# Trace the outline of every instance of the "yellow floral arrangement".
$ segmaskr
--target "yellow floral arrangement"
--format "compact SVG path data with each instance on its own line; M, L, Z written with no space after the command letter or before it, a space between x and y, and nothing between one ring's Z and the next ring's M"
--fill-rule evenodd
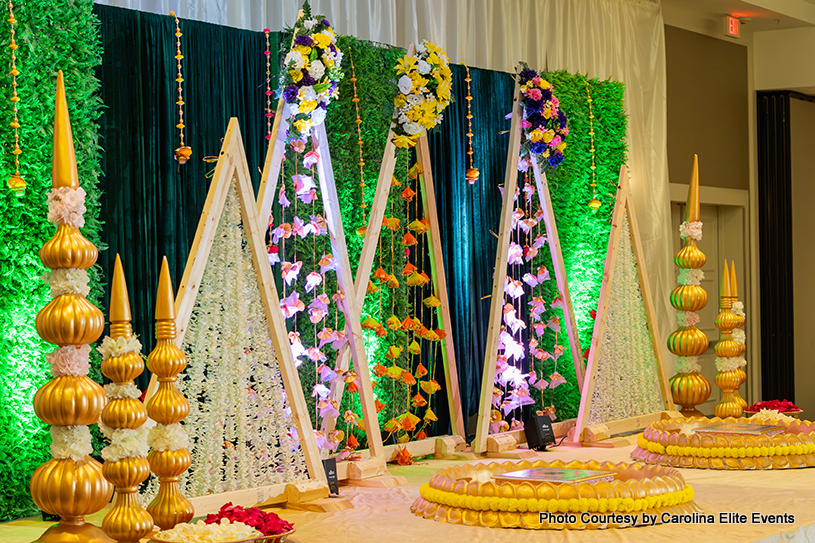
M806 421L781 421L756 417L750 418L689 418L657 421L648 426L637 441L637 446L631 454L632 459L656 464L687 468L730 469L776 469L799 468L815 466L815 425ZM704 427L722 423L746 425L777 425L784 431L769 435L754 433L729 434L705 432Z
M396 74L400 76L398 80L398 92L394 100L394 145L404 148L415 146L421 136L441 122L442 112L451 101L452 77L447 54L438 45L424 40L416 46L416 54L402 57L395 68Z

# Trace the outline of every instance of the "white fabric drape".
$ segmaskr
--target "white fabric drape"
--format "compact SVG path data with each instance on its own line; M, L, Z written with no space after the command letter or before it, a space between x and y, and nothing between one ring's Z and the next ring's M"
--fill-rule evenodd
M562 69L595 77L616 79L626 85L625 99L628 115L628 162L635 204L658 321L663 344L676 322L667 297L675 282L671 259L672 235L670 224L666 143L666 73L663 22L659 0L311 0L313 12L325 14L339 32L364 39L406 47L409 43L424 39L439 43L447 50L452 62L489 69L513 72L518 61L525 60L532 68L544 70ZM256 30L280 30L294 22L302 0L190 0L104 0L100 3L165 14L174 9L179 17Z

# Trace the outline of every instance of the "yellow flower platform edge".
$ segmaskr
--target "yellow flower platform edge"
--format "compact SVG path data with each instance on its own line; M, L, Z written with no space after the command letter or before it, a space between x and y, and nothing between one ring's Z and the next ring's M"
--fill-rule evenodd
M631 453L632 459L652 464L684 468L745 470L770 469L795 469L815 466L815 424L808 421L773 421L757 418L690 418L658 421L649 425L638 439L637 446ZM683 426L694 425L698 428L723 422L745 424L777 424L784 427L785 432L772 436L726 435L689 435L676 431Z
M693 501L694 492L677 470L668 467L629 463L562 461L540 461L529 461L482 464L469 464L442 469L420 488L420 496L411 507L413 514L429 519L456 524L502 528L548 529L598 529L626 527L633 524L619 523L591 524L581 521L581 513L620 513L639 516L643 512L656 516L659 523L663 513L688 515L700 511ZM595 483L559 484L526 481L494 483L490 477L512 471L540 467L607 471L616 476L614 480ZM554 523L542 521L540 513L573 513L574 522Z

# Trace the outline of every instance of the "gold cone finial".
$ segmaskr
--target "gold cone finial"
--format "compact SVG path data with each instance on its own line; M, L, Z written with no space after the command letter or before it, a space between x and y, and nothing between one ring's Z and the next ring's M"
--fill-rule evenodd
M694 159L693 166L689 188L688 195L685 220L688 222L695 222L700 220L699 180L698 165L698 155L694 154Z
M53 188L64 187L70 187L75 189L79 187L77 164L64 84L64 78L61 69L57 74L57 81L55 103L52 173L52 184Z
M131 319L131 311L128 292L120 256L117 253L115 262L113 276L111 286L110 311L109 317L111 322L129 322Z
M720 287L720 294L722 298L731 296L730 275L728 268L727 260L725 258L724 264L724 268L722 274L722 279Z
M736 274L735 265L734 261L731 261L730 274L730 286L731 294L734 298L738 298L738 290Z
M176 315L174 304L174 293L167 259L165 255L163 259L160 274L157 292L155 315L156 320L170 320L175 319Z

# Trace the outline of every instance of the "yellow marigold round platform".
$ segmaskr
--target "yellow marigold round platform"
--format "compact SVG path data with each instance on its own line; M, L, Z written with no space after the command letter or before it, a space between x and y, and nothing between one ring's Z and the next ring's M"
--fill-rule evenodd
M739 470L804 468L815 466L815 424L808 421L786 421L765 419L755 416L751 418L689 418L657 421L649 425L638 439L637 446L631 453L632 459L654 464L684 468L723 469ZM696 429L718 423L732 423L756 425L769 424L784 427L784 432L773 436L755 435L704 435L696 433Z
M411 512L425 518L448 523L499 528L552 529L592 529L619 528L643 524L644 514L652 515L653 523L661 523L664 515L692 515L702 513L693 501L693 490L678 471L673 468L632 463L590 462L569 462L522 461L484 464L469 464L440 469L420 490L420 496L411 507ZM614 480L594 483L561 484L527 481L495 483L492 477L525 468L559 468L607 471L613 473ZM543 517L554 518L560 517L552 522Z

